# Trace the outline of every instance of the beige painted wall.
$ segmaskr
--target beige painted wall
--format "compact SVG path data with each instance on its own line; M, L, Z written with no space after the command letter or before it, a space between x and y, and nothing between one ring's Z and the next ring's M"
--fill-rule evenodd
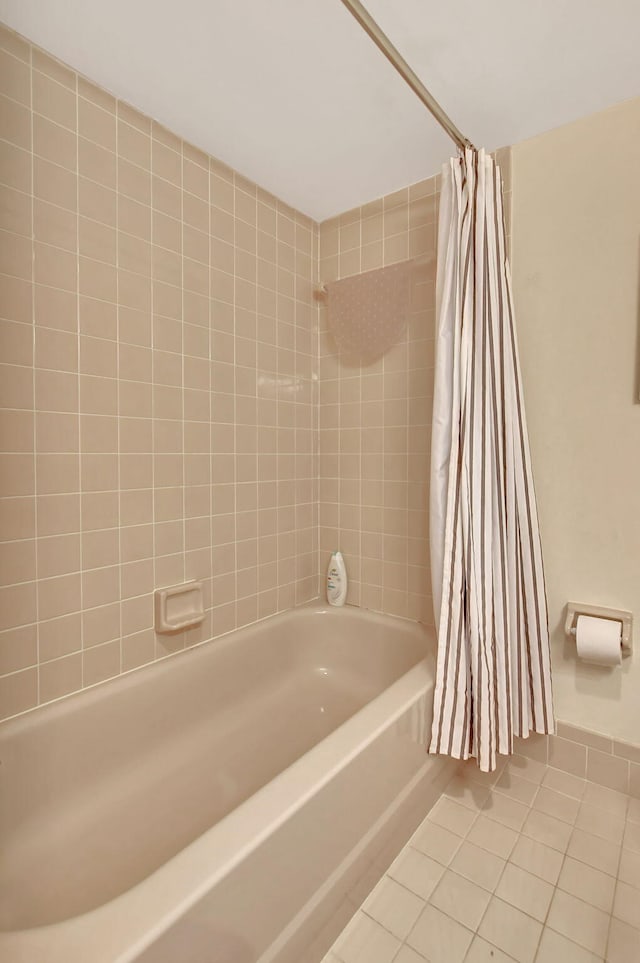
M640 434L638 313L640 224L640 98L517 145L513 151L513 266L516 312L546 566L552 638L557 718L640 744ZM564 606L569 599L633 610L636 653L621 668L612 671L577 663L574 646L563 635Z

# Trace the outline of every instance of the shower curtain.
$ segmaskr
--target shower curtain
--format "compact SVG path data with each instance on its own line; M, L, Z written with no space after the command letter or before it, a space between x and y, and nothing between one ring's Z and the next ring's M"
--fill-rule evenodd
M438 638L437 670L430 751L464 759L475 756L481 770L488 771L496 767L496 753L512 753L514 737L554 731L547 610L543 566L515 332L509 266L506 253L501 176L498 166L484 151L469 150L443 167L438 243L436 365L431 466L431 553L434 609Z

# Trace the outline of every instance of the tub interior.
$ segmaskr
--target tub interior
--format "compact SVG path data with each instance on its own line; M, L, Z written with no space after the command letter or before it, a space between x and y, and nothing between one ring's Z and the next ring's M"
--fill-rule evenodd
M7 724L0 735L1 773L0 830L5 843L0 861L0 887L5 894L0 910L2 929L24 929L63 920L104 904L150 874L304 754L417 663L425 654L426 640L413 625L345 613L303 610L289 613L67 699Z

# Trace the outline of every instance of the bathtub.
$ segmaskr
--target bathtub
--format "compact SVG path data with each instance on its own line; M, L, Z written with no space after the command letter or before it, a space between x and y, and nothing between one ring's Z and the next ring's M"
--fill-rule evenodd
M433 638L419 625L350 608L333 609L313 604L286 612L0 724L0 960L4 963L124 963L135 960L147 963L298 963L320 959L352 911L441 792L454 764L426 754L423 743L431 716Z

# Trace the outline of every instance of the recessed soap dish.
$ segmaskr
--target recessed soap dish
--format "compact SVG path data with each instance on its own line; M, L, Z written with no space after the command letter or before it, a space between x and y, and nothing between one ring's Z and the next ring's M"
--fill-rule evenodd
M204 619L204 612L202 588L202 583L196 580L156 590L154 594L155 604L155 631L159 633L166 633L175 632L201 623Z

